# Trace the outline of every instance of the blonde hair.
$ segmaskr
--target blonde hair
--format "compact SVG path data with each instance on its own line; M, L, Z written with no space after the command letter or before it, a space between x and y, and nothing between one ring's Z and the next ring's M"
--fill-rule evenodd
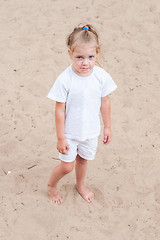
M100 49L99 42L99 38L96 30L92 25L88 24L85 25L81 27L80 26L75 28L74 29L68 36L66 41L68 48L72 51L74 51L74 44L78 41L85 42L95 41L97 45L96 48L97 53L98 53Z

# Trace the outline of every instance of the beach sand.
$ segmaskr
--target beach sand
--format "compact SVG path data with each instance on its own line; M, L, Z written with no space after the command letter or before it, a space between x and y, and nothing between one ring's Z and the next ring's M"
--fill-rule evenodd
M38 0L0 0L0 96L1 100L0 109L1 118L0 123L1 136L0 149L0 240L30 240L34 239L43 240L64 239L75 240L143 240L160 239L160 150L160 115L159 108L160 96L159 92L160 60L160 6L157 0L148 1L134 0L115 1L111 0L88 1ZM56 147L56 137L54 121L54 111L55 103L46 97L56 78L70 63L65 43L66 37L78 23L90 23L98 29L101 45L102 43L100 61L104 69L109 72L119 88L110 96L112 107L112 142L107 146L103 146L103 128L100 135L97 154L94 161L89 162L86 183L95 193L95 199L92 204L87 204L75 190L75 171L65 176L59 184L59 190L64 202L58 206L49 200L46 190L46 184L53 168L59 163Z

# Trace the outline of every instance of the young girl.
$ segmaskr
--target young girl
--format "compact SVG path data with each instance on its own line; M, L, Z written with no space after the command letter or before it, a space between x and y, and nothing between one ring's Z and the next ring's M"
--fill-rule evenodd
M95 29L90 25L84 25L86 26L75 28L73 31L68 37L67 41L68 51L70 57L73 63L64 71L59 75L48 95L49 98L56 101L55 112L55 116L57 139L57 148L59 152L60 164L54 168L52 173L48 182L48 194L55 203L60 204L62 201L57 189L57 184L64 175L72 171L75 163L76 181L76 188L80 195L90 204L94 198L94 193L84 185L87 167L87 161L94 159L96 153L98 138L100 131L100 126L99 111L101 111L104 127L104 136L103 140L104 144L109 144L111 137L110 103L108 95L117 87L108 73L101 68L95 65L100 49L98 35Z

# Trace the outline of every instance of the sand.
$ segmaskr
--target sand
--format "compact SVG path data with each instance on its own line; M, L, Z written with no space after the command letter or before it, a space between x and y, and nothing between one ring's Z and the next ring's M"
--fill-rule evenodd
M0 83L1 113L0 128L1 132L0 155L0 239L5 240L51 240L55 239L86 240L143 240L160 239L160 150L160 115L159 108L160 96L159 91L160 59L159 55L160 43L160 6L158 0L127 0L119 1L109 0L89 1L79 0L75 1L53 0L40 1L32 0L0 0ZM103 137L102 130L99 139L98 151L95 160L89 163L87 172L86 183L95 193L95 199L92 204L87 204L75 190L75 171L64 177L59 184L60 193L63 199L63 204L58 206L49 200L46 191L46 185L52 169L59 163L56 147L56 136L54 122L54 111L55 103L46 97L56 78L70 63L65 42L68 33L81 22L93 24L99 31L102 52L100 61L104 69L108 71L118 86L117 90L110 96L112 107L112 141L107 147L102 144Z

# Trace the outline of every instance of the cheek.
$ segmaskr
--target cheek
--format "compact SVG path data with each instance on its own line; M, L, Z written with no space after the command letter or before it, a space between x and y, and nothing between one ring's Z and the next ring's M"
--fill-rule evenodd
M92 66L95 65L96 59L95 59L90 62Z
M74 66L77 68L79 68L81 64L80 63L79 61L74 61Z
M81 65L82 61L80 60L76 60L76 65L79 66Z

